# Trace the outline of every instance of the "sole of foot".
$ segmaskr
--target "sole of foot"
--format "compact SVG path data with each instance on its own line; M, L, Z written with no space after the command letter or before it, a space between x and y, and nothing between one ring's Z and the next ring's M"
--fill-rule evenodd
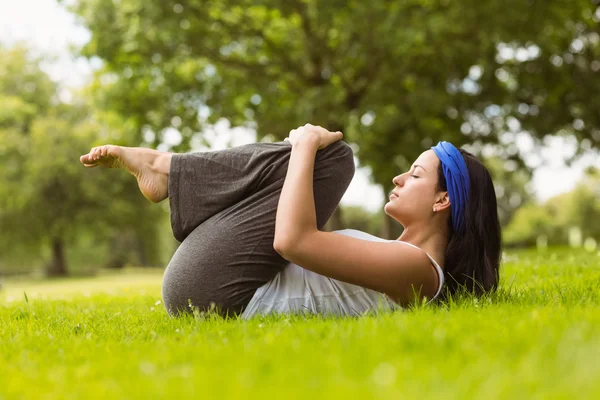
M125 170L136 178L141 192L146 198L152 202L157 203L168 197L168 174L158 170L157 165L161 159L159 158L171 156L167 153L162 153L152 149L126 147L110 145L105 145L92 148L89 153L81 156L80 161L85 167L92 168L100 166L107 168L120 168Z

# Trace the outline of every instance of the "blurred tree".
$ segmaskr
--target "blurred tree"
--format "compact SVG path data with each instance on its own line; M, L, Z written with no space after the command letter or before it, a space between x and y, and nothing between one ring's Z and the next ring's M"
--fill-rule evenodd
M160 209L149 210L146 200L139 193L134 178L117 171L104 174L93 174L79 163L79 156L88 151L94 142L106 139L111 134L110 124L120 120L116 116L92 114L85 103L61 104L57 97L57 87L39 67L40 59L33 58L25 47L19 45L9 49L0 48L0 149L0 244L6 251L17 244L36 250L49 244L52 256L46 267L47 275L54 276L67 274L66 248L83 230L96 231L98 241L123 227L140 227L147 238L151 238L152 224L139 220L164 212ZM118 124L120 132L127 131L127 125ZM153 246L149 246L144 255L153 253Z
M393 176L406 168L421 153L439 140L449 140L479 153L485 144L498 144L499 135L525 130L538 139L550 134L575 135L580 151L600 144L600 99L595 95L600 89L600 23L600 10L590 0L493 0L487 1L411 0L407 1L317 0L179 0L175 3L134 0L81 0L72 7L93 34L82 54L105 61L97 76L97 95L100 103L125 115L142 131L141 139L156 145L176 129L182 137L170 148L184 152L204 125L225 117L237 126L257 127L258 138L282 139L294 127L310 122L346 132L346 139L356 143L360 162L372 168L374 182L381 184L387 198ZM497 148L499 156L524 166L516 143L504 141Z
M527 246L534 245L538 239L543 236L549 244L569 244L569 233L573 228L577 228L584 239L591 238L600 244L600 230L598 222L600 218L600 174L595 168L590 168L582 181L578 183L572 191L558 195L541 204L531 200L517 210L512 219L504 231L504 241L507 246Z
M547 238L547 242L551 244L566 243L561 238L551 214L547 207L530 202L518 209L510 223L503 232L503 241L505 246L510 247L527 247L534 246L538 238L543 236Z
M499 218L501 226L504 227L510 222L515 212L523 205L531 201L533 197L529 187L532 175L530 170L517 168L517 163L511 160L504 160L498 157L490 157L482 159L488 168L492 177L496 191Z
M379 210L376 212L371 212L360 206L340 206L342 210L341 214L343 215L344 223L343 229L354 229L369 233L378 236L381 234L382 226L382 221L381 214L384 210ZM332 230L331 221L326 225L325 230Z
M562 220L567 220L572 226L576 226L580 228L583 238L591 237L600 243L600 174L596 168L589 168L581 181L572 192L567 195L569 204L561 204L559 203L555 205L557 215L564 215Z
M32 125L36 118L46 113L48 108L52 105L52 98L56 92L56 86L39 67L39 60L32 58L24 46L18 45L10 49L0 46L0 166L0 233L4 240L0 240L4 252L15 244L15 237L19 232L12 232L13 227L9 222L14 219L14 225L18 225L15 210L22 207L22 191L29 189L22 184L25 172L23 168L27 158L28 148L27 144ZM26 225L22 227L21 232L27 229Z

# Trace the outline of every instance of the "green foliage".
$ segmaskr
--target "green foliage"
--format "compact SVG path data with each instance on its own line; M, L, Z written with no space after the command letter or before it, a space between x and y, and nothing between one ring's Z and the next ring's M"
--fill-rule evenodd
M369 233L376 236L382 235L383 213L382 209L377 212L370 212L359 206L344 206L342 209L342 215L344 223L344 229L354 229Z
M151 240L157 240L156 219L166 214L159 208L151 209L137 189L134 178L119 171L101 173L97 170L87 170L79 161L79 156L88 152L93 145L107 143L126 144L131 128L114 112L91 111L91 107L80 97L71 106L57 102L57 87L39 67L41 60L31 58L26 48L17 46L10 49L0 49L0 100L3 100L0 115L0 237L1 259L11 259L10 251L22 252L25 247L31 255L39 259L47 245L52 244L52 261L62 265L59 269L65 270L63 249L77 242L77 237L84 232L93 232L99 242L105 241L116 231L136 230L138 237L146 237L147 247L140 252L147 255L145 262L156 263L158 246L152 246Z
M137 0L107 1L81 0L73 8L92 33L92 39L82 52L88 56L97 56L105 62L97 77L95 93L100 103L125 115L141 130L145 127L156 133L152 145L160 143L167 128L177 128L184 138L174 151L188 150L190 141L207 124L226 117L235 125L256 126L259 138L284 139L289 130L308 121L345 132L347 139L359 145L358 155L362 163L372 168L374 181L389 189L391 177L441 138L462 145L469 143L478 151L484 143L498 144L498 133L515 130L515 123L537 138L557 132L575 135L581 142L581 148L597 147L600 142L598 104L599 79L594 79L600 69L597 56L600 51L600 12L590 0L557 0L532 3L514 0L472 1L403 1L235 0L156 2ZM522 164L515 144L502 142L500 156Z
M492 157L482 160L490 172L495 187L498 207L498 213L501 226L504 227L510 222L514 214L523 204L527 204L532 198L532 194L528 188L532 173L526 169L517 169L517 164L513 161L509 160L507 161L497 157Z
M596 239L600 244L600 170L596 169L589 169L585 177L572 194L572 222L581 228L582 233L584 237L591 237Z
M513 245L530 246L534 245L540 236L550 237L552 242L560 242L565 243L566 237L560 238L562 232L558 231L553 219L547 209L534 203L529 203L517 210L511 222L503 233L503 238L504 244L509 246Z
M56 85L40 68L41 59L32 57L26 47L20 44L10 48L4 48L0 43L0 53L2 57L0 64L0 111L0 129L10 128L20 132L26 132L31 122L35 119L37 115L45 113L53 103L53 97L56 92Z
M600 230L598 222L600 218L600 175L597 170L590 169L583 180L570 192L551 198L543 204L538 204L532 201L517 210L513 218L504 231L504 242L508 245L532 246L541 237L546 238L548 244L569 244L569 233L574 228L578 229L583 239L592 238L600 244Z
M354 318L259 317L249 321L226 320L212 316L167 317L160 301L161 270L124 271L120 274L107 274L95 279L74 279L40 283L7 281L0 298L0 396L7 398L38 397L40 392L49 399L89 397L91 393L100 398L215 398L355 398L368 399L393 398L510 399L515 398L592 399L600 396L600 382L594 378L600 374L600 338L596 332L600 319L600 293L597 283L600 276L597 254L549 248L544 254L529 250L505 254L500 292L482 300L466 296L447 305L419 307L401 312Z

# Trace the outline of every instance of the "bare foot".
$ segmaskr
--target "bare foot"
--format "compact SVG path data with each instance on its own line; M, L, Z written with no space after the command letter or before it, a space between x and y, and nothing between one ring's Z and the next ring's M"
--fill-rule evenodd
M100 166L108 168L120 168L124 169L132 175L136 177L140 189L145 198L153 202L157 203L168 197L168 174L171 154L156 151L152 149L125 147L110 145L106 145L93 148L88 154L86 154L80 157L80 161L88 168Z

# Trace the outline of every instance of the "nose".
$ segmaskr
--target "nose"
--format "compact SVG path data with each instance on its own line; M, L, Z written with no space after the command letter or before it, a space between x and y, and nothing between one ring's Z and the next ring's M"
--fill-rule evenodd
M404 182L404 174L396 176L393 179L393 183L397 186L402 186Z

